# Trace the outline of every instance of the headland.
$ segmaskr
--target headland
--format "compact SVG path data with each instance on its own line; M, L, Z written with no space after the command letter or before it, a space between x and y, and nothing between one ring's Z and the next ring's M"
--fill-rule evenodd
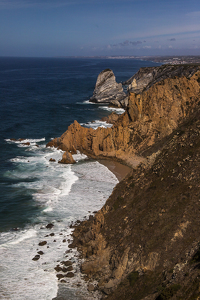
M143 68L128 81L128 102L125 113L118 117L111 128L99 128L95 130L82 127L76 120L61 137L53 140L47 145L57 147L72 154L78 151L96 159L113 159L126 164L133 169L117 185L103 207L94 216L75 227L73 235L74 239L71 247L77 247L84 260L81 269L87 281L91 284L96 281L95 287L102 291L102 297L111 300L143 300L182 299L188 300L199 299L200 295L199 287L200 283L199 271L200 265L200 237L199 232L200 220L199 216L200 206L199 198L200 193L200 70L198 65L165 65L160 67L150 68ZM132 164L137 159L139 163L137 167Z

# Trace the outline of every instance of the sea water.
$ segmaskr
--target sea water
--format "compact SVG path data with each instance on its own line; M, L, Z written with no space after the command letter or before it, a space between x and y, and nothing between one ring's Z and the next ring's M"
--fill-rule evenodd
M98 74L105 68L111 68L114 72L118 83L127 80L143 66L152 66L156 63L126 59L122 60L78 58L2 58L0 60L0 151L0 254L0 299L23 300L50 300L57 296L58 288L58 279L54 268L63 260L71 260L73 268L74 278L65 278L63 299L93 299L98 298L98 293L89 294L79 269L80 261L77 251L68 247L72 240L71 236L72 230L70 225L79 220L84 220L101 208L119 180L106 167L80 153L73 156L77 163L73 165L65 165L57 163L62 158L63 151L45 146L52 138L60 136L75 119L84 126L91 127L95 129L100 126L113 126L100 120L114 110L121 114L123 110L110 108L105 105L90 104L88 100L92 95ZM33 260L40 250L44 253L37 260ZM38 244L43 241L47 242L43 247ZM52 228L47 228L49 224L53 224Z

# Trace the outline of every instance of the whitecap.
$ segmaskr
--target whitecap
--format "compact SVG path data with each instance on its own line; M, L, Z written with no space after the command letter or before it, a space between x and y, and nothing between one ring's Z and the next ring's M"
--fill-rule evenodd
M125 109L121 108L110 107L106 106L102 106L98 108L101 109L112 112L116 112L117 114L121 114L125 112Z
M80 124L85 127L92 128L95 130L99 127L105 128L109 128L113 126L113 124L108 123L104 121L98 120L94 120L96 121L85 123Z

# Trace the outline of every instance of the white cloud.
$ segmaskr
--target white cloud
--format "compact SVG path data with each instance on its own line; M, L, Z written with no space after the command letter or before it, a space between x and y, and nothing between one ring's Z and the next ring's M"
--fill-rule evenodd
M153 47L149 46L144 46L143 49L151 49Z
M194 12L187 13L186 16L193 18L194 17L200 17L200 11L192 11Z

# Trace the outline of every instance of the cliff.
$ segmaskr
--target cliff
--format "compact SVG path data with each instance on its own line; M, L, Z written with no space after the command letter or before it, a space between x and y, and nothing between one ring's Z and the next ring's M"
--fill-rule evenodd
M105 69L98 75L93 95L90 99L90 102L101 103L109 103L115 106L122 107L120 106L124 107L127 106L127 97L124 91L121 83L117 83L116 80L115 76L112 70L108 69Z
M199 70L199 65L183 64L185 65L163 65L159 67L150 67L142 68L134 75L128 80L125 82L123 82L123 85L128 85L128 91L131 91L135 93L141 93L144 89L148 89L153 85L158 82L167 78L183 77L190 78L193 74Z
M97 279L98 287L109 300L134 299L156 300L163 299L198 299L199 293L200 241L199 229L200 221L199 215L200 207L199 201L200 189L200 158L199 154L200 140L200 120L198 111L169 136L161 141L163 146L154 163L149 166L141 165L118 184L102 209L96 214L94 218L84 222L74 230L74 246L77 246L85 260L82 266L82 271L88 279Z
M99 157L109 157L124 161L131 166L135 156L143 156L147 149L163 138L171 133L177 127L180 122L195 110L199 102L199 86L200 70L189 78L184 77L171 79L167 78L155 84L146 91L142 92L141 94L129 93L129 103L126 112L120 116L111 128L99 128L95 130L83 127L76 121L68 127L68 129L62 136L51 141L47 146L54 146L66 151L74 153L74 151L78 150L91 156Z
M136 93L129 91L129 100L126 112L117 119L111 128L99 128L95 130L82 127L75 121L61 137L54 140L48 144L73 153L76 149L95 157L110 157L122 160L131 166L136 156L142 163L117 185L101 210L88 220L75 227L72 247L77 247L84 259L81 269L87 281L98 281L97 288L102 291L102 297L111 300L148 300L181 299L190 300L200 298L200 279L199 275L200 261L200 239L199 230L200 220L199 216L200 206L199 198L200 192L200 89L200 71L195 68L188 76L178 76L162 79Z

